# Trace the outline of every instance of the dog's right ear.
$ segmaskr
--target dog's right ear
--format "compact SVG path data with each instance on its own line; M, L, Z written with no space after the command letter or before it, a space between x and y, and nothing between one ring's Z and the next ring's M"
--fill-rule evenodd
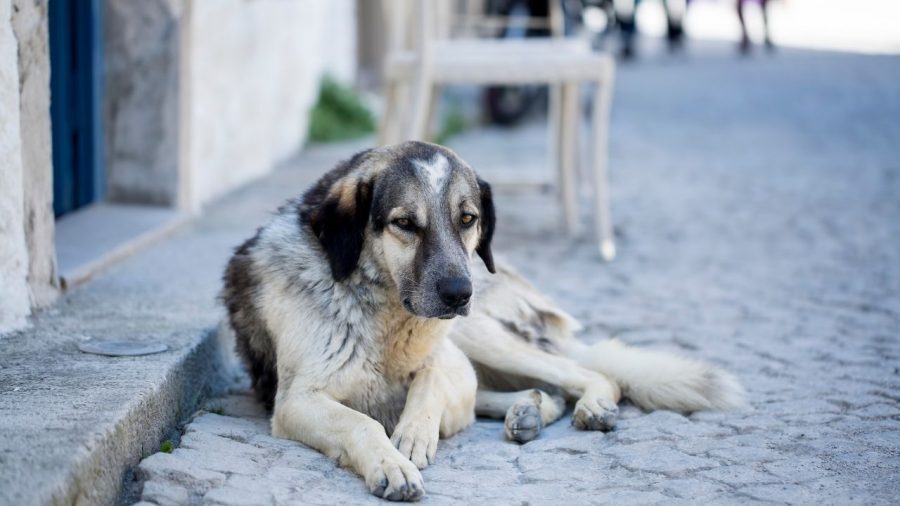
M480 225L481 231L478 245L476 249L477 254L481 257L488 271L492 274L496 272L491 249L491 243L495 226L496 218L491 186L485 181L478 177L477 181L480 189L481 211Z
M334 281L342 281L348 278L356 268L362 251L366 227L369 219L372 195L371 183L364 181L354 170L366 152L362 152L324 175L304 196L300 208L301 221L308 223L311 229L319 241L328 259Z

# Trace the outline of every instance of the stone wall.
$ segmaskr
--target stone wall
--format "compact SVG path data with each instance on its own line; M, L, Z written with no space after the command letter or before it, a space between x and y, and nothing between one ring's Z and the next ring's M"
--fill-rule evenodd
M108 200L166 206L175 206L178 202L179 180L178 166L179 142L179 82L182 15L184 0L104 0L104 64L105 68L104 97L105 167L107 182L107 196Z
M29 299L27 282L28 258L23 222L23 182L19 103L19 82L17 46L12 27L12 0L0 0L0 119L0 197L0 335L25 324L25 318L29 312Z
M320 79L327 73L349 84L356 76L356 4L354 0L281 1L277 0L105 0L104 7L104 119L107 196L110 200L166 206L195 211L214 198L266 172L300 148L306 137L309 110L316 99ZM52 203L52 149L50 119L50 59L48 43L48 0L0 0L0 245L0 334L24 325L31 308L49 304L58 293Z
M325 72L347 81L353 79L355 64L355 20L353 0L320 0L303 2L218 0L193 2L191 10L187 62L189 84L187 101L188 147L184 161L189 179L187 207L195 209L232 188L264 174L302 147L308 128L308 112L317 97L319 82Z
M29 259L27 279L33 306L42 307L52 302L58 293L59 283L57 274L54 242L53 183L51 128L50 119L50 64L48 34L48 0L13 0L14 13L12 17L14 33L18 42L18 63L20 94L20 127L22 147L24 230Z
M354 79L356 60L355 0L314 0L285 2L278 0L150 0L146 1L106 0L105 30L106 88L105 118L107 131L105 161L108 178L108 195L111 200L171 206L193 211L217 196L264 173L297 150L306 139L308 111L316 98L321 77L327 72L348 83Z

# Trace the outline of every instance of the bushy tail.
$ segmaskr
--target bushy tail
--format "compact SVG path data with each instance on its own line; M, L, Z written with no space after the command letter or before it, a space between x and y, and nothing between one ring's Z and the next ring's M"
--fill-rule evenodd
M585 347L573 355L581 365L605 374L622 388L623 395L640 407L648 410L667 409L685 412L714 409L726 409L741 406L744 401L744 390L734 376L714 366L700 361L688 359L669 353L630 347L614 339Z

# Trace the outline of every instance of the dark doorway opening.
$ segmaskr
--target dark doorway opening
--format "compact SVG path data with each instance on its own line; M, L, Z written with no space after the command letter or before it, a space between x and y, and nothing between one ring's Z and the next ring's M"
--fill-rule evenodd
M102 84L102 0L56 1L49 2L49 37L51 61L51 108L54 191L53 206L56 217L99 200L102 196L104 184L101 122Z

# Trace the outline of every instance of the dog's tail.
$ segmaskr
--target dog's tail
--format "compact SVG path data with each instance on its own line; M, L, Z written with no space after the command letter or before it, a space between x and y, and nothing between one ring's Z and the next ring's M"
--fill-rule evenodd
M490 305L476 309L499 321L518 337L540 348L542 342L549 343L549 347L575 360L583 367L603 373L620 386L624 395L644 409L668 409L685 412L702 410L734 408L743 404L744 391L735 377L720 369L706 363L663 352L630 347L615 339L588 346L574 336L582 325L503 263L497 262L497 276L479 278L481 283L476 292L492 301Z
M741 406L744 402L744 390L734 376L710 364L663 352L631 347L616 339L612 339L588 346L582 345L572 356L583 366L604 373L621 387L623 395L640 407L648 410L667 409L685 412L713 409L726 409Z

